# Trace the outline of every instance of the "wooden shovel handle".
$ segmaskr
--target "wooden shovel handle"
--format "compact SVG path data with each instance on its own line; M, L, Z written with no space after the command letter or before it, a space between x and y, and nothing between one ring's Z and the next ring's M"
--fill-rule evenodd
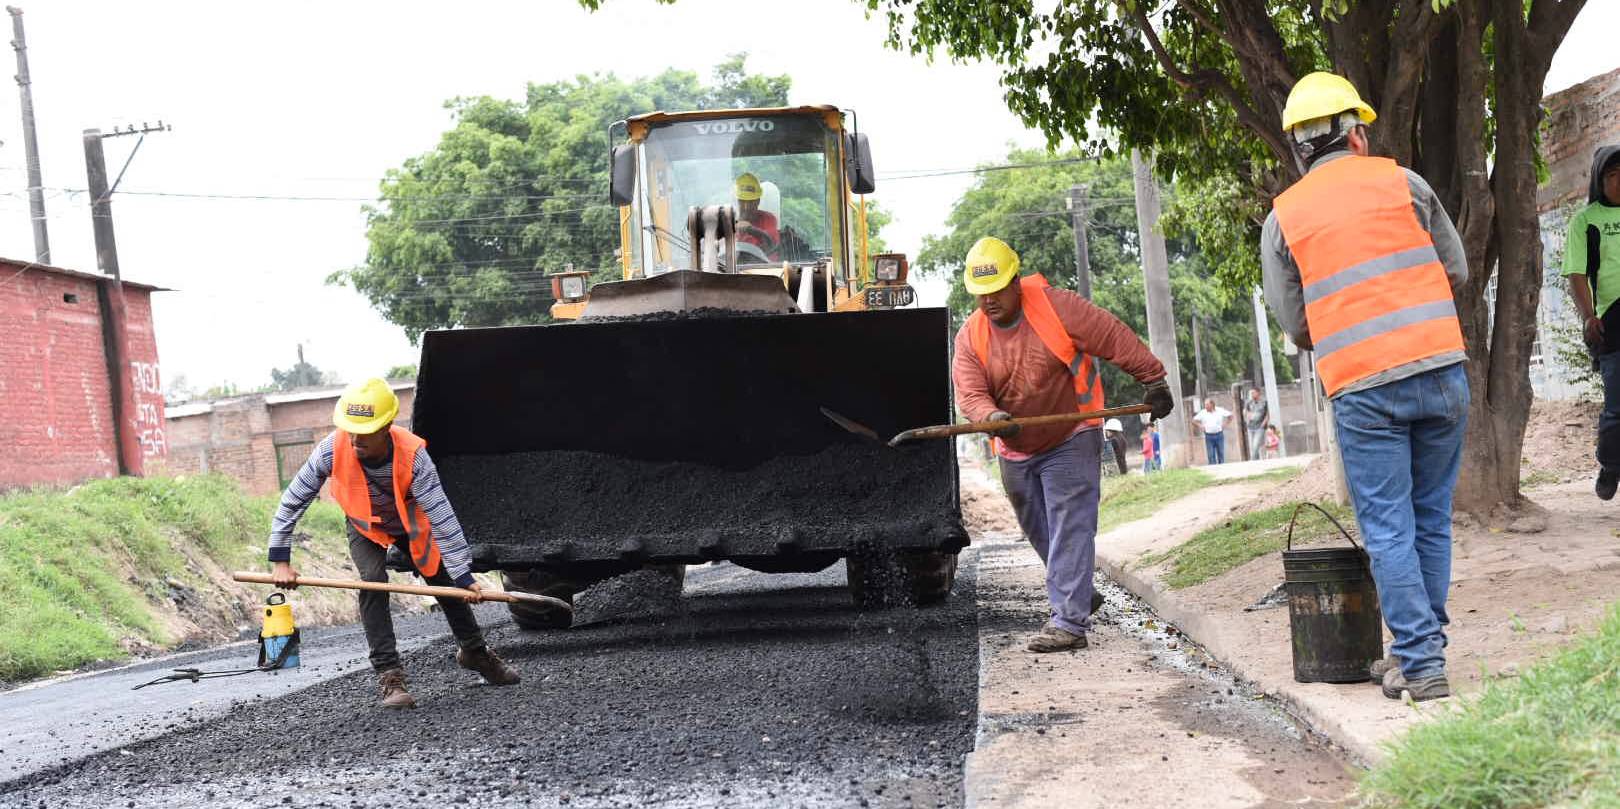
M342 579L334 579L300 576L295 579L298 586L308 586L359 590L466 599L473 596L473 592L462 588ZM548 606L572 611L572 606L567 601L547 596L509 591L486 591L480 593L483 600L503 602L521 602ZM274 580L269 574L241 571L232 573L232 579L239 582L275 585Z
M987 421L926 427L903 431L889 442L892 447L912 440L943 438L965 434L1001 432L1014 426L1036 426L1052 424L1070 423L1128 415L1151 413L1152 407L1146 404L1136 404L1093 411L1025 417L999 421Z

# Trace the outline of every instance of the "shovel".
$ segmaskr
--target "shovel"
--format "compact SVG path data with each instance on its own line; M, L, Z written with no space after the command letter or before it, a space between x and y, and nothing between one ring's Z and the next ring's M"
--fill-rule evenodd
M892 447L914 440L944 438L965 434L1001 432L1013 427L1034 426L1071 423L1129 415L1150 413L1153 408L1145 403L1092 411L1014 418L1009 420L976 422L922 427L903 431L886 443ZM876 432L869 427L824 407L820 410L826 417L850 432L873 440L882 441Z
M347 589L466 599L475 595L470 590L454 587L402 584L345 579L331 579L300 576L295 579L298 586L306 586ZM572 605L567 601L549 596L509 591L482 591L482 600L512 603L517 602L540 605L572 612ZM274 581L269 574L239 571L232 574L232 579L239 582L274 585Z

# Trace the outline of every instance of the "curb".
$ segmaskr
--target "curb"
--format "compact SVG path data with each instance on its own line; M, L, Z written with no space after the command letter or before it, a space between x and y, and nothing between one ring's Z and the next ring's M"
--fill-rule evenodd
M1386 754L1382 745L1353 732L1344 716L1329 712L1302 691L1302 684L1263 671L1237 654L1237 644L1221 631L1216 617L1192 608L1157 584L1128 569L1128 564L1099 548L1096 557L1097 568L1149 606L1236 675L1254 684L1262 693L1280 702L1290 714L1346 751L1357 764L1367 768L1382 761Z

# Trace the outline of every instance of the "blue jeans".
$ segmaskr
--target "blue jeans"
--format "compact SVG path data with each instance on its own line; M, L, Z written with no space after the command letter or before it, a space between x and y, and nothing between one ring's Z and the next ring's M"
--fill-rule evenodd
M1206 449L1207 464L1223 464L1225 457L1224 451L1225 447L1225 439L1224 432L1219 433L1204 433Z
M1603 384L1604 396L1604 406L1599 418L1596 456L1600 467L1620 471L1620 351L1599 355L1599 368Z
M1333 400L1333 412L1348 486L1370 558L1384 620L1394 638L1391 648L1408 680L1444 673L1447 617L1445 605L1450 583L1452 498L1459 467L1470 395L1463 363L1458 363L1366 390L1343 394Z
M999 460L1003 485L1022 530L1046 566L1046 581L1053 625L1080 636L1089 630L1101 468L1098 459L1101 449L1101 430L1091 429L1076 434L1058 446L1022 461Z

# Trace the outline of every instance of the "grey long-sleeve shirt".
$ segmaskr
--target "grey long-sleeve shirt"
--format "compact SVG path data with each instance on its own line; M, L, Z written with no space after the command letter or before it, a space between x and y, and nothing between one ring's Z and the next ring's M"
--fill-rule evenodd
M1268 215L1262 230L1260 248L1264 294L1268 305L1283 329L1297 345L1307 349L1312 346L1306 314L1300 270L1289 249L1274 211ZM1413 200L1413 206L1419 223L1430 235L1454 293L1469 278L1464 248L1455 227L1435 193L1421 176L1403 167ZM1387 370L1347 385L1334 395L1369 389L1430 370L1451 365L1466 360L1465 352L1454 351L1425 358ZM1329 162L1352 155L1347 149L1326 154L1312 166L1312 171Z

